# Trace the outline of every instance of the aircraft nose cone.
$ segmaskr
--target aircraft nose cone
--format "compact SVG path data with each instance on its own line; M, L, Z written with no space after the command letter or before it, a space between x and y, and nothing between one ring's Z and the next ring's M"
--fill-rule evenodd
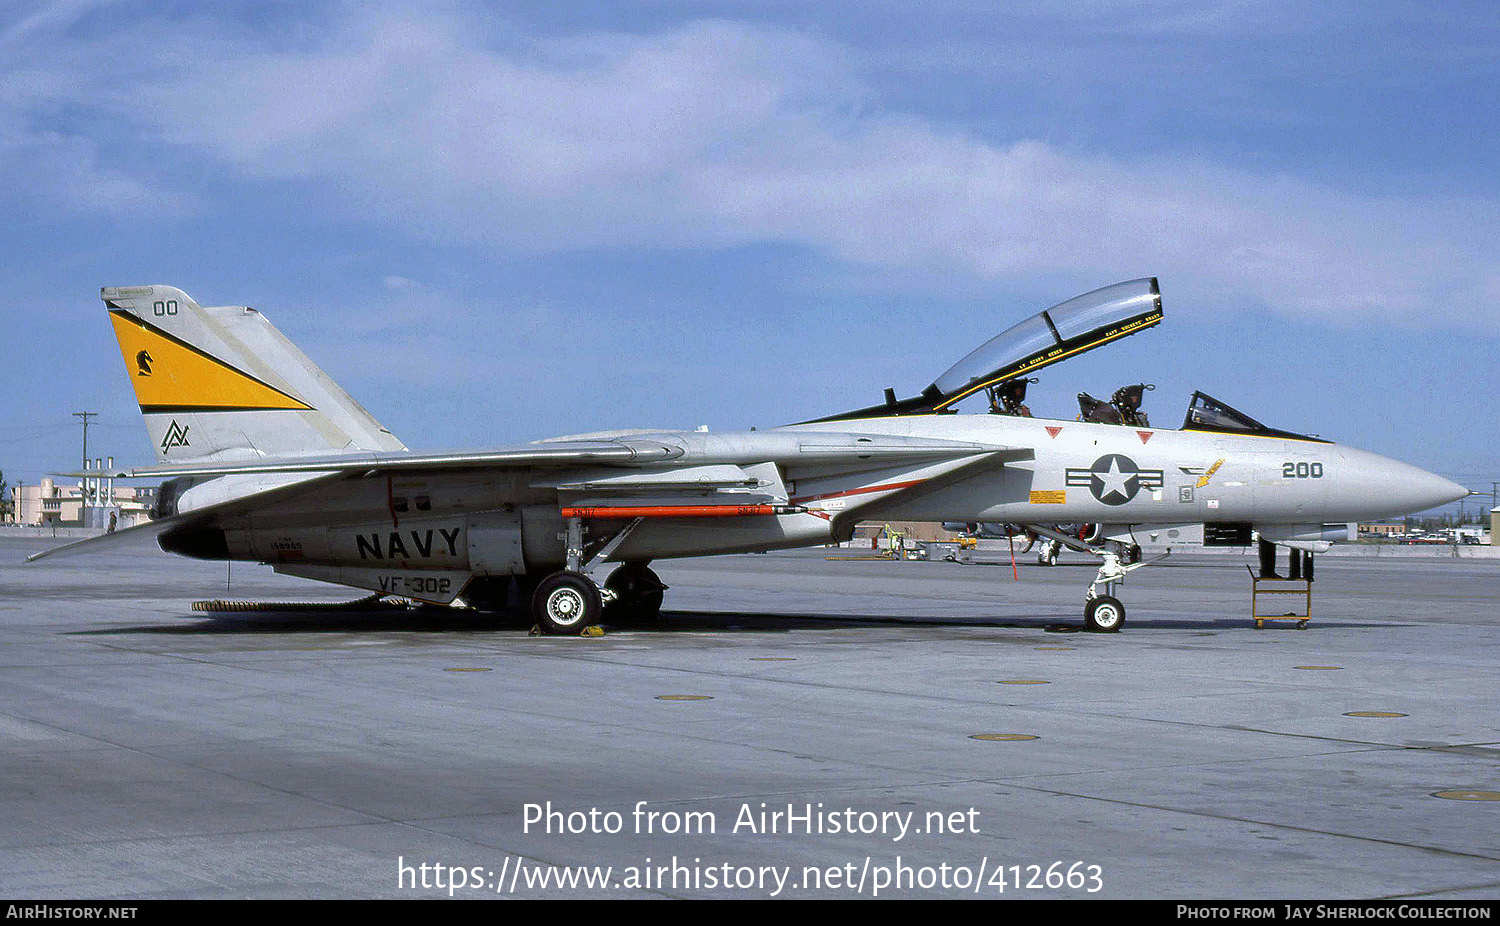
M1408 464L1398 463L1395 475L1393 495L1402 502L1402 514L1411 514L1432 509L1467 496L1468 489L1446 478Z
M1468 489L1450 480L1432 473L1417 469L1408 489L1421 506L1418 510L1430 509L1468 496Z
M1347 516L1334 520L1355 520L1404 516L1432 509L1468 496L1468 489L1450 480L1409 464L1368 452L1345 447L1343 451L1343 461L1348 467L1342 479L1331 488L1330 501L1341 502Z

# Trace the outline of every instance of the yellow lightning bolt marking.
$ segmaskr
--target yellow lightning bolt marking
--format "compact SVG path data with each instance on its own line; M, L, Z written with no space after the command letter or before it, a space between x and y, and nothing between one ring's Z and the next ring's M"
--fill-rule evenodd
M1208 485L1210 479L1225 461L1225 458L1220 458L1200 477L1195 486L1200 488Z

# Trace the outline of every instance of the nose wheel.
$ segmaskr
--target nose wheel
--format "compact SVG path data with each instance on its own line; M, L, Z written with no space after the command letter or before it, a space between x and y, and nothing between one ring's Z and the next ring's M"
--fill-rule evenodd
M1085 625L1088 630L1094 632L1118 632L1125 622L1125 609L1122 603L1112 596L1104 595L1087 601L1084 612Z
M1084 624L1087 631L1106 633L1117 632L1125 625L1126 608L1115 594L1116 586L1124 581L1128 573L1165 558L1170 551L1150 561L1140 562L1140 548L1137 544L1108 539L1100 543L1090 543L1044 526L1028 525L1027 529L1047 538L1049 547L1065 547L1099 556L1101 563L1097 574L1085 593Z

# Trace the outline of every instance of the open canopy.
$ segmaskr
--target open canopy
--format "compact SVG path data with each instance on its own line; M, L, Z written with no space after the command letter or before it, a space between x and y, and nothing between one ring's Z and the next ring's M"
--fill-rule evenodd
M818 420L831 420L950 411L953 404L982 389L1027 374L1051 364L1156 325L1163 317L1157 278L1152 277L1113 284L1067 300L1010 327L965 356L914 398L897 401L893 390L887 390L886 403Z

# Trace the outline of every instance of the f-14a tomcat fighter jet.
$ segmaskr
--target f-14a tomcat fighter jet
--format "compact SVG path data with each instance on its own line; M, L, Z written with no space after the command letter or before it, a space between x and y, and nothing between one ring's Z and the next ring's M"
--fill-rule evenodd
M202 307L173 286L107 287L101 292L159 462L113 475L161 479L153 522L38 554L84 551L152 535L165 551L197 558L262 562L282 573L433 603L497 609L518 588L543 631L574 634L599 621L643 621L658 616L665 588L648 564L659 559L811 546L849 539L857 522L869 519L1103 525L1090 549L1102 562L1085 595L1085 624L1093 630L1118 630L1126 613L1114 590L1130 567L1121 561L1136 526L1204 524L1221 533L1291 544L1319 542L1327 524L1398 515L1431 508L1467 494L1461 486L1408 464L1313 437L1271 428L1204 394L1195 394L1180 430L956 411L963 399L1016 384L1044 366L1154 326L1163 319L1158 283L1152 278L1114 284L1061 303L1011 327L963 358L918 395L820 419L764 430L737 432L623 430L570 436L472 452L411 452L254 309L240 306Z

